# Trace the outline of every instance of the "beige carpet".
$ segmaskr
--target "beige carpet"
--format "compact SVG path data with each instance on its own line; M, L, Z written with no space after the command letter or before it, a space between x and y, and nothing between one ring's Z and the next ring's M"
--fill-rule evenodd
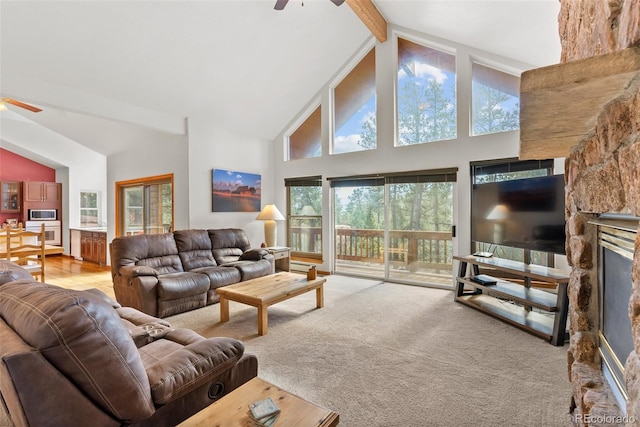
M554 347L543 340L453 301L453 292L330 275L325 286L325 309L315 309L315 293L309 293L269 307L269 333L261 337L257 335L256 308L230 302L231 320L224 324L219 323L219 305L174 316L168 319L175 326L191 328L206 336L231 336L245 341L246 350L259 356L259 376L310 401L334 410L340 414L340 425L351 427L392 426L571 426L568 411L571 392L567 376L566 347Z
M340 414L340 425L349 427L478 426L570 426L569 408L570 386L567 378L566 357L567 347L554 347L542 340L470 308L453 302L453 292L330 275L325 286L325 309L315 309L315 292L308 293L269 308L269 334L261 337L257 335L256 309L236 303L230 302L231 320L224 324L219 323L219 305L215 305L168 318L173 326L191 328L206 336L231 336L245 341L246 350L258 356L261 377L308 400L336 411ZM8 424L0 413L0 426Z

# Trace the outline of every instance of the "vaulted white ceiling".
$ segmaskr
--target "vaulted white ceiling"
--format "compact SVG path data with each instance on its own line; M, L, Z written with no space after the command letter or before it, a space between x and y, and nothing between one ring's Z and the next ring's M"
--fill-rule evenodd
M265 140L274 138L372 35L346 4L337 7L328 0L291 0L283 11L274 11L275 0L143 1L50 1L0 1L0 96L20 99L42 107L44 112L34 114L11 106L12 112L32 120L105 155L121 151L136 141L138 132L184 134L186 117L197 117ZM556 0L519 1L456 0L373 0L388 23L480 49L538 67L558 63L560 56L557 18L560 3Z

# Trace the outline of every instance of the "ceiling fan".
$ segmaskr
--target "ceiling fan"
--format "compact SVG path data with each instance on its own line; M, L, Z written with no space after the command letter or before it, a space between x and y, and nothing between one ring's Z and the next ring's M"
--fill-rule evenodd
M274 9L277 10L282 10L287 4L289 0L277 0ZM337 6L340 6L346 0L329 0Z
M0 111L8 109L7 108L5 104L10 104L30 111L36 113L42 111L41 109L14 99L10 98L0 98Z

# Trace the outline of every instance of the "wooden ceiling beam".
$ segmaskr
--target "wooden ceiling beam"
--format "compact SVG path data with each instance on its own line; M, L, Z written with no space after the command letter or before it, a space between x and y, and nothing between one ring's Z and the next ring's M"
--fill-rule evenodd
M385 19L373 3L372 0L346 0L346 2L353 11L381 44L387 41L387 23Z
M609 102L628 93L630 83L635 79L640 79L640 48L634 47L602 55L527 71L521 75L520 88L520 159L526 160L568 157L572 147L578 144L594 131L598 116Z

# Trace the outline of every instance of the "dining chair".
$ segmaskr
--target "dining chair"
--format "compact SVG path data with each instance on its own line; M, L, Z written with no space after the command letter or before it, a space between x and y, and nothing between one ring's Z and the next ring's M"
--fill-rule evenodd
M45 227L42 223L40 232L32 231L28 231L20 227L14 229L10 228L6 228L6 259L19 265L29 272L35 277L39 277L40 281L44 283L45 279Z

